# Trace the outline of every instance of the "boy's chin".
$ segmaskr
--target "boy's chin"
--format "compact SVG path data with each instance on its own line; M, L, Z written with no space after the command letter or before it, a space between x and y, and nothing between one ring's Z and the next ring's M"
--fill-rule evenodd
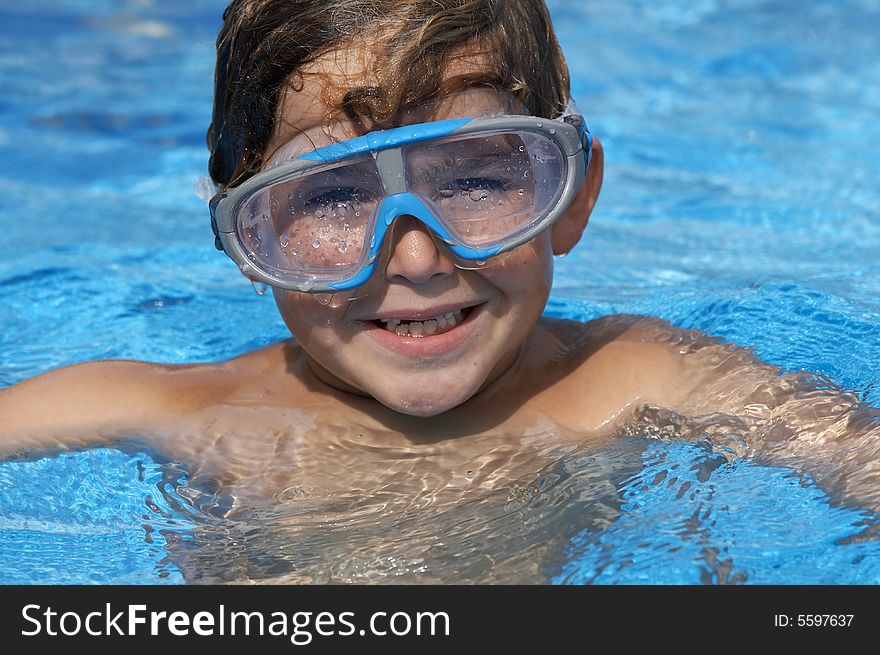
M429 392L418 393L411 389L402 392L397 390L385 390L381 393L372 394L375 399L390 409L402 414L423 418L433 417L448 411L460 405L469 399L472 393L462 393L463 389L449 389L451 390L434 389Z

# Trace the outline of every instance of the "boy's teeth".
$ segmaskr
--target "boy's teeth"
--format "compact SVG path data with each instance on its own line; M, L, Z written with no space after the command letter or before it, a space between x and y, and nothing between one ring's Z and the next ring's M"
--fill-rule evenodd
M458 310L434 318L423 321L410 321L404 323L399 319L379 319L383 326L389 331L395 333L399 336L412 336L419 337L432 335L450 330L459 324L463 319L463 310Z

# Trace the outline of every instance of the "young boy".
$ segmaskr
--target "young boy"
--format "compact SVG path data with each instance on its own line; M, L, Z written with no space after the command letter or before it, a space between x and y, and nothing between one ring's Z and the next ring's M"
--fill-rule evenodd
M418 457L420 448L447 442L462 460L479 456L489 446L543 431L575 441L604 439L639 420L682 436L722 435L734 431L748 440L739 453L762 454L788 464L814 462L831 491L876 504L876 432L854 396L809 387L805 380L754 360L747 352L651 318L612 315L585 324L541 318L552 280L553 256L567 254L580 239L602 187L603 151L570 104L567 71L542 0L432 0L235 0L226 11L218 45L214 114L208 137L211 176L218 188L210 206L217 242L256 283L268 283L293 339L217 364L171 366L125 361L92 362L52 371L0 392L0 442L4 449L70 447L135 438L222 481L238 497L273 497L314 461L317 486L343 484L332 464L339 443L399 448ZM820 464L857 435L865 451L846 471Z

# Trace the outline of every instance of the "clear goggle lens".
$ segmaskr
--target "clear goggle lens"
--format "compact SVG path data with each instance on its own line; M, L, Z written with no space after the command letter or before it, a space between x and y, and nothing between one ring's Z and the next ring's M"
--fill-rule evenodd
M438 216L456 242L466 247L480 249L509 242L547 214L557 202L565 182L566 158L555 142L541 134L524 131L443 139L426 148L416 144L404 148L408 184L410 191L429 201L439 212Z
M448 241L477 250L509 244L549 215L557 204L565 184L567 160L557 143L541 132L503 131L449 137L406 145L402 151L407 192L414 194L443 228ZM356 274L369 260L375 224L387 194L373 155L367 154L290 175L254 192L239 207L235 222L238 237L249 258L260 268L279 276L301 275L339 279Z

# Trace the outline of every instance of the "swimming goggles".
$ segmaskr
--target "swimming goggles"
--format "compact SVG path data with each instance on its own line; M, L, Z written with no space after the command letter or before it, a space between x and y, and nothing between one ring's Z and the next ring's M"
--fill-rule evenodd
M410 215L423 222L458 258L479 262L528 242L564 213L581 184L589 164L592 138L579 114L567 114L555 120L518 115L447 119L382 130L321 147L263 170L240 185L215 195L209 202L217 249L224 250L247 275L267 284L291 290L329 292L354 288L366 282L375 270L385 234L397 216Z

